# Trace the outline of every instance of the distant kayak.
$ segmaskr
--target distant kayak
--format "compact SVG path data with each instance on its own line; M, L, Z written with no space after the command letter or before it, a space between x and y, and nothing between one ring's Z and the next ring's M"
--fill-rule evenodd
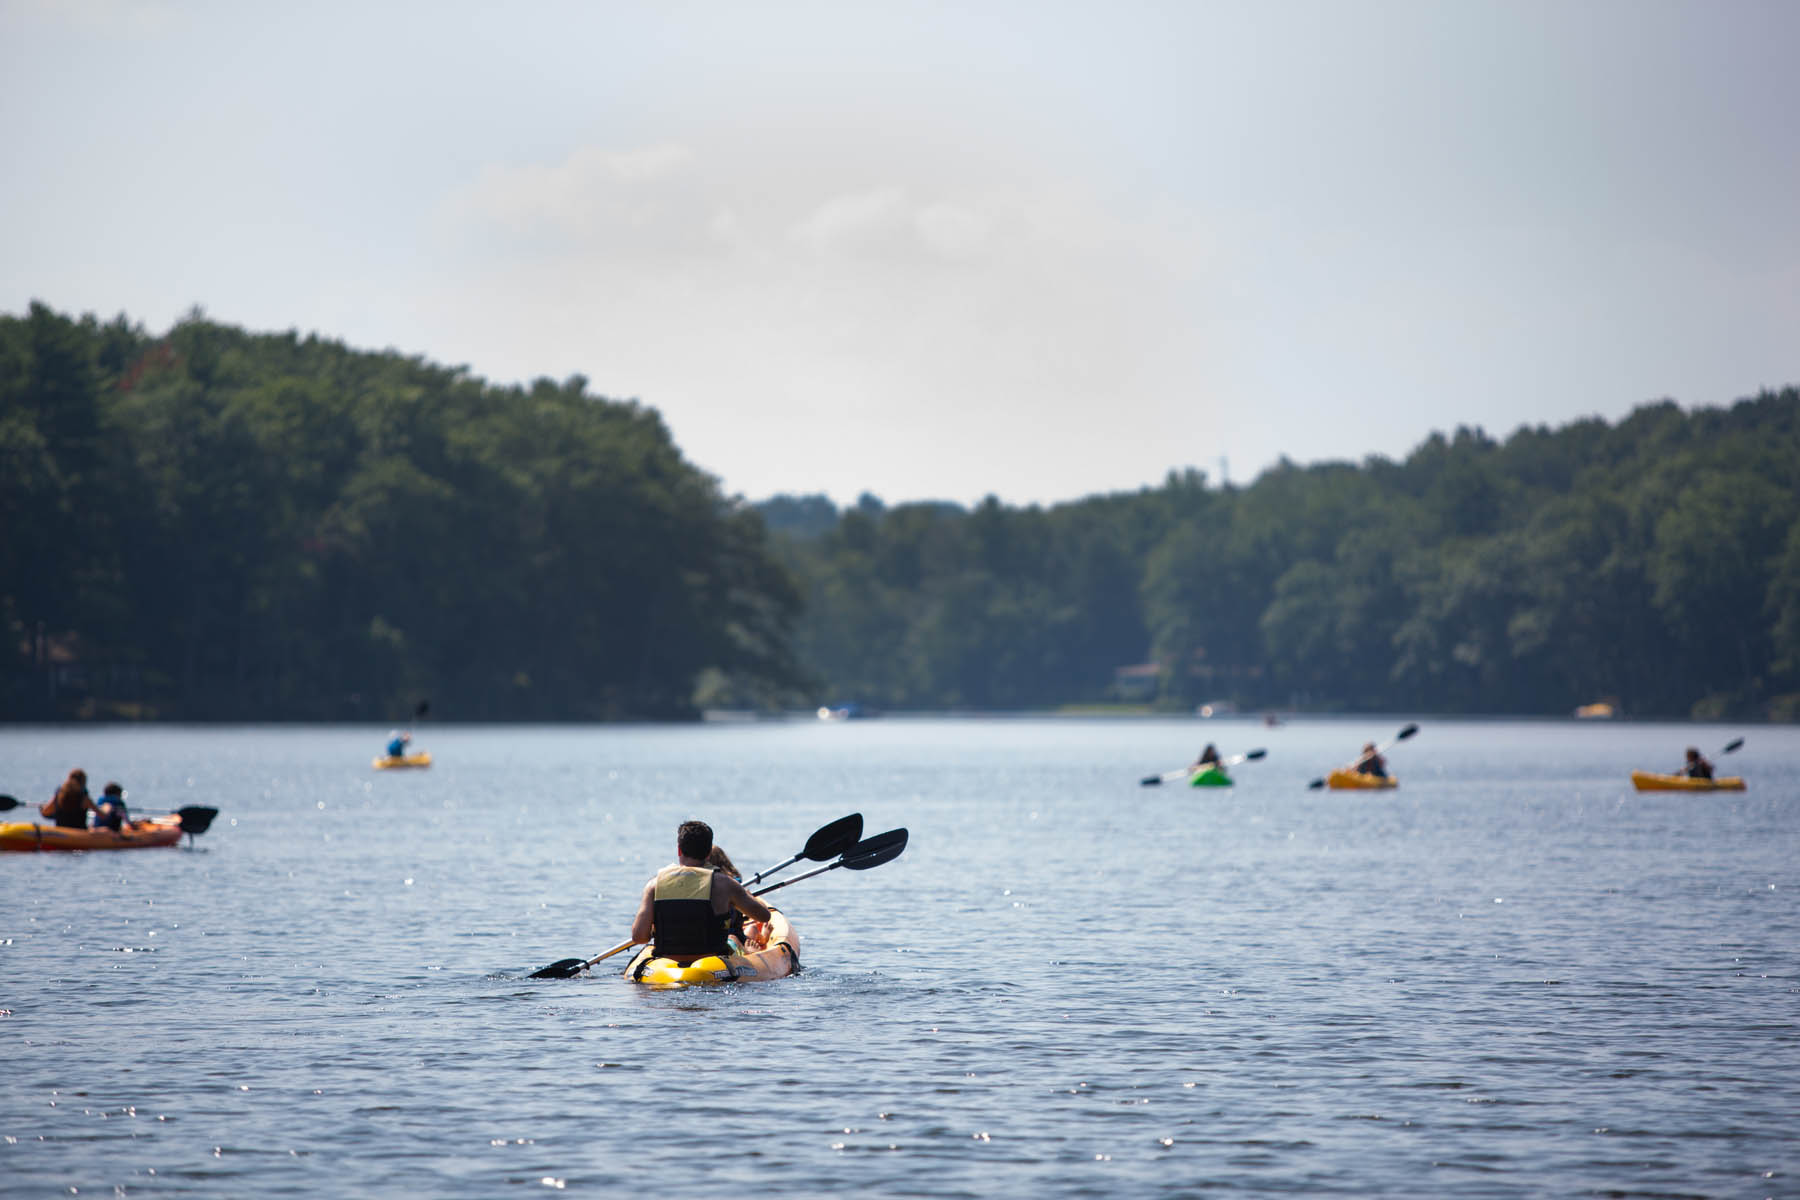
M1677 774L1673 775L1634 770L1630 775L1636 791L1746 791L1745 782L1741 777L1695 778Z
M763 948L725 956L706 956L684 966L669 958L652 957L652 947L644 946L625 969L625 978L639 984L664 989L771 980L791 975L798 967L799 937L784 913L776 910L770 923L768 935Z
M1207 767L1193 773L1189 780L1190 786L1199 787L1228 787L1233 786L1233 780L1223 769L1216 765L1208 765Z
M396 756L378 756L371 761L375 769L423 768L431 765L433 756L428 752L420 752L415 754Z
M30 852L43 851L117 850L175 845L183 834L180 816L172 814L128 823L123 830L66 828L32 823L0 823L0 851Z
M1365 790L1372 789L1389 789L1398 787L1397 776L1377 776L1345 769L1331 771L1327 778L1327 786L1331 789Z

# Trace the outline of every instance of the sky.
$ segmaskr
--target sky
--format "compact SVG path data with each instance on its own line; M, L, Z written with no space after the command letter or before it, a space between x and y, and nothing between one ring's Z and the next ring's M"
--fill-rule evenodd
M687 458L751 501L779 493L1040 505L1151 485L1189 466L1242 485L1275 462L1402 457L1432 432L1619 419L1644 402L1715 406L1800 380L1800 9L1792 0L1391 0L815 2L243 3L192 0L0 0L0 313L21 314L31 302L165 330L191 309L251 330L296 331L461 366L497 384L584 375L594 393L656 408Z

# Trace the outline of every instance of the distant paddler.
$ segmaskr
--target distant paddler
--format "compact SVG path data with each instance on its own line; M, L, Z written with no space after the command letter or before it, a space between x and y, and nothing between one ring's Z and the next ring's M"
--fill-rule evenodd
M1697 748L1689 747L1686 751L1686 760L1682 773L1686 778L1712 780L1715 774L1713 764L1703 756Z
M1374 742L1366 742L1360 756L1351 769L1356 773L1382 779L1387 778L1386 761Z
M1266 755L1266 750L1259 748L1223 759L1214 744L1208 743L1194 763L1184 767L1144 777L1139 781L1142 786L1153 786L1182 779L1195 786L1216 785L1230 785L1231 781L1226 769L1242 762L1259 760Z
M121 784L115 781L105 784L102 798L96 807L94 821L94 829L106 828L116 832L120 832L130 820L128 810L125 802L126 794Z
M86 829L88 825L88 814L99 811L87 790L87 776L85 770L79 767L72 770L51 798L39 807L39 814L51 819L57 828Z
M1328 787L1335 789L1380 789L1396 787L1399 782L1389 775L1382 748L1370 742L1365 743L1357 759L1351 764L1332 771L1326 776L1312 780L1307 786L1313 790ZM1390 745L1406 740L1418 732L1417 724L1409 723L1400 730Z

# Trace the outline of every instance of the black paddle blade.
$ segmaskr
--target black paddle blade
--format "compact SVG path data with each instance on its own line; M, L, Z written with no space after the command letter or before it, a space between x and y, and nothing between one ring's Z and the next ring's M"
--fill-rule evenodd
M860 813L853 813L817 830L807 842L800 856L809 860L823 862L843 854L858 843L861 836L863 818Z
M415 718L423 718L430 710L430 704L428 700L421 700L415 708Z
M1316 790L1323 789L1326 784L1326 779L1322 777L1310 781L1307 786L1309 790Z
M1259 748L1246 753L1244 756L1245 760L1250 761L1258 760L1266 756L1267 751L1263 748Z
M179 809L180 826L183 832L193 835L205 832L218 814L218 809L201 806L191 806Z
M1746 739L1738 738L1727 744L1720 752L1721 755L1732 753L1741 747Z
M0 811L6 811L20 806L21 802L11 795L0 795Z
M572 978L587 968L587 960L576 958L568 958L548 965L530 974L526 978L541 979L561 979Z
M899 856L905 848L908 840L908 831L903 827L864 839L845 853L839 865L852 870L866 870L883 864Z
M1161 785L1162 779L1160 775L1155 775L1142 778L1139 783L1143 786Z
M1402 741L1407 739L1414 735L1420 730L1417 724L1409 723L1398 732L1395 741Z

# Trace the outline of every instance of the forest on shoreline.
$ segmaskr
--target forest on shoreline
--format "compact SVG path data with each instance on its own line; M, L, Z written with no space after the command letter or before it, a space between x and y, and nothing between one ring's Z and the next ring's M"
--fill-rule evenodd
M702 675L753 697L801 695L813 686L790 651L800 596L768 548L760 519L683 459L655 411L590 395L585 379L496 388L451 367L295 334L252 334L192 314L159 338L119 320L70 319L35 304L26 316L0 322L0 610L8 652L0 662L0 711L12 718L122 717L191 720L399 720L428 697L437 715L468 720L689 718Z
M1790 386L1715 409L1648 403L1615 425L1595 418L1493 438L1477 428L1430 435L1403 459L1275 466L1246 486L1214 486L1198 471L1172 471L1161 485L1047 506L886 504L871 495L842 510L822 496L779 496L751 505L685 460L654 409L593 394L583 378L498 388L455 368L295 333L251 333L192 314L158 337L127 321L67 317L37 303L23 316L0 316L0 711L3 719L398 720L429 696L436 716L470 720L688 719L710 706L770 710L852 700L871 709L1031 710L1110 702L1181 711L1204 702L1273 709L1543 715L1606 699L1625 716L1800 719L1800 390Z

